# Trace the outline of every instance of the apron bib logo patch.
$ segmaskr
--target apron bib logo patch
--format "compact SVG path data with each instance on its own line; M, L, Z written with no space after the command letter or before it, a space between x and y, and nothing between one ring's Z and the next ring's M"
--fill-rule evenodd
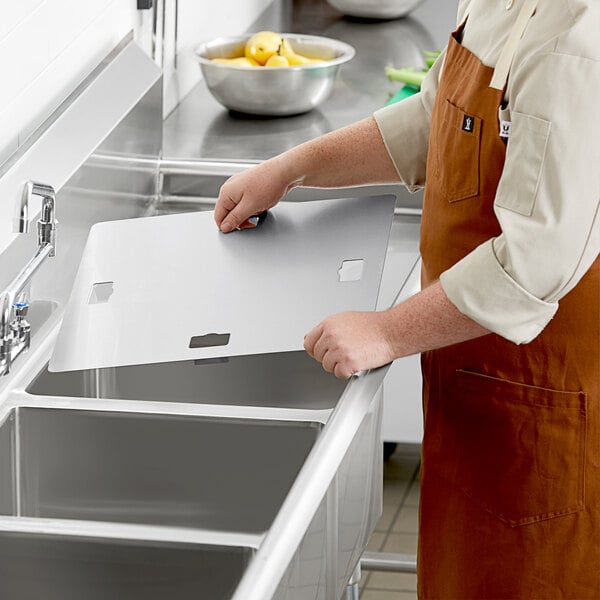
M462 130L469 133L473 131L474 123L474 117L466 114L463 117Z
M499 132L500 137L507 138L510 136L511 130L511 122L509 121L502 120L500 124L500 134Z

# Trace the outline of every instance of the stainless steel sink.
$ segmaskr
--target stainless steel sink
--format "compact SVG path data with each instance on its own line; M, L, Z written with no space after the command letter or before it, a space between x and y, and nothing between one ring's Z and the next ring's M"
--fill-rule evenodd
M0 513L9 516L79 520L192 528L260 535L268 530L317 437L321 425L309 422L225 419L199 416L27 407L18 407L11 410L0 429Z
M188 164L161 160L162 95L159 71L145 59L117 106L105 101L115 81L122 79L121 58L110 59L86 87L85 100L107 108L93 130L99 145L92 154L92 139L77 151L45 153L48 144L37 145L15 164L20 169L52 165L52 180L60 175L61 231L58 260L38 275L32 289L33 302L47 302L55 312L31 310L36 340L0 385L0 598L14 600L144 599L273 600L340 598L381 513L381 387L385 369L344 382L327 374L303 352L239 357L220 362L187 362L58 374L45 370L90 227L99 221L212 208L219 185L214 176L230 175L231 164ZM14 244L0 256L0 265L14 270L31 252ZM294 201L340 197L342 191L295 190L288 199ZM82 112L61 105L59 126L77 132ZM389 193L370 189L364 194Z
M202 545L168 544L151 544L129 540L95 539L0 531L0 597L9 600L101 600L122 598L129 600L188 600L192 598L216 600L229 600L253 553L252 548Z
M189 361L56 373L43 369L26 389L28 393L39 396L101 398L192 403L311 409L329 409L334 408L347 383L337 379L324 371L321 366L304 352L285 352L279 353L234 357L212 361Z

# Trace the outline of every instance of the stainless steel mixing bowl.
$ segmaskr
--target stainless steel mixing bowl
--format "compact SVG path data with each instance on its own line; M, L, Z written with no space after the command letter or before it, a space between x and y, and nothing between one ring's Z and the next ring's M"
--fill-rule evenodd
M341 12L347 15L356 17L382 19L395 19L406 15L424 1L422 0L326 0L329 4Z
M212 62L213 58L230 58L243 55L245 43L251 34L233 37L222 37L199 45L195 51L206 85L215 98L228 109L244 113L267 116L284 116L304 113L316 107L330 95L341 65L352 59L355 53L354 48L348 44L334 39L317 36L283 33L295 52L311 57L324 58L325 62L302 66L276 67L246 67Z

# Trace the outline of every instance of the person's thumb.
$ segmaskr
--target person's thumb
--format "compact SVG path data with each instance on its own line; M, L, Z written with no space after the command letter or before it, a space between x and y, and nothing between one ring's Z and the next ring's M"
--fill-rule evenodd
M225 233L228 233L237 229L250 215L246 215L242 207L241 211L239 205L231 211L228 214L223 220L220 226L220 230Z

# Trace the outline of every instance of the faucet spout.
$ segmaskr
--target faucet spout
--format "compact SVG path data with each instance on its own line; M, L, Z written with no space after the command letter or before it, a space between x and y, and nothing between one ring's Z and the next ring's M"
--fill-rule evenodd
M29 197L30 197L33 184L32 182L28 182L25 186L21 195L16 204L15 216L13 226L13 231L16 233L27 233L29 230L29 212L28 208L29 204Z
M55 255L56 235L56 229L57 225L55 203L56 197L54 188L46 184L29 181L25 184L24 189L17 206L14 231L23 233L28 231L28 223L29 201L32 195L38 195L42 197L42 206L40 219L38 221L38 243L40 248L47 244L52 245L51 257Z

